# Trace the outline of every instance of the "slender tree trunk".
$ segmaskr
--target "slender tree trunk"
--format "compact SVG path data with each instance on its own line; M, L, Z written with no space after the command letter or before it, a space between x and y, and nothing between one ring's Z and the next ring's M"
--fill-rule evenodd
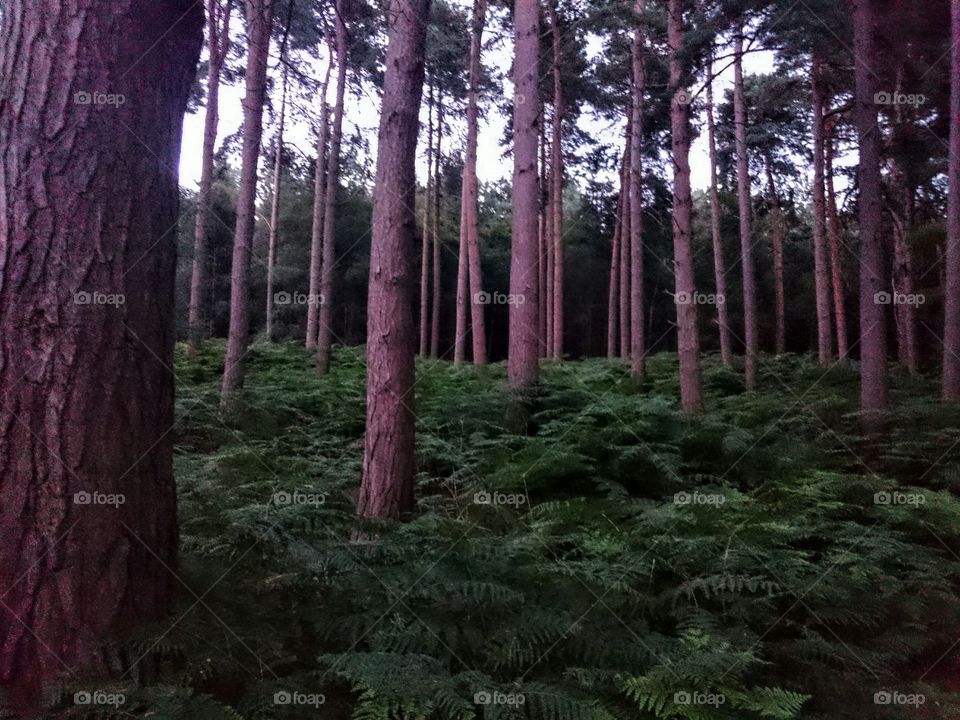
M813 237L815 268L815 289L818 335L818 355L820 364L825 366L830 363L833 355L832 348L832 332L830 312L830 284L825 223L824 168L824 118L825 102L822 86L820 58L814 56L811 68L811 78L813 109L813 182L812 195L813 217Z
M759 351L756 286L752 247L751 222L752 205L747 138L747 114L743 76L743 22L737 28L735 38L734 61L735 78L734 85L734 98L738 196L745 331L745 352L746 386L748 390L756 389L758 355Z
M632 155L633 134L632 129L632 111L628 115L625 149L627 163L621 181L621 195L623 199L623 212L621 217L620 268L619 299L620 321L620 356L622 360L629 361L632 346L631 337L631 289L630 267L631 247L631 210L630 187L630 159Z
M727 301L728 296L721 227L721 211L718 186L718 163L714 106L713 81L713 64L711 59L707 66L706 107L711 180L710 198L711 208L711 229L716 291L718 298L723 298L723 302L717 302L718 325L722 362L727 369L733 367L733 353Z
M618 315L619 305L620 249L622 242L623 217L626 198L626 188L625 177L628 170L628 158L625 152L619 175L620 179L620 189L614 225L611 256L611 266L609 282L608 307L607 354L608 358L613 359L619 355L617 346L619 321Z
M319 323L319 300L321 280L323 236L329 128L329 112L327 93L334 60L331 52L321 90L321 117L317 143L317 157L315 173L309 279L309 292L307 312L307 324L306 347L308 351L316 348Z
M552 174L553 248L554 256L553 271L553 321L552 358L560 361L563 357L564 327L564 280L563 217L564 163L562 143L565 108L562 81L562 61L561 32L559 26L557 8L557 0L553 0L550 7L553 50L554 113L552 152Z
M389 32L380 126L374 200L368 310L367 357L367 412L363 476L358 503L359 516L396 519L408 517L414 509L415 441L412 391L414 386L416 343L414 296L415 211L415 159L424 74L424 58L429 0L392 0L388 13Z
M441 222L441 194L442 190L441 173L441 165L443 146L444 112L443 101L441 92L436 108L437 122L434 152L434 184L432 230L433 238L433 296L432 313L431 356L437 358L439 354L442 293Z
M689 92L686 87L686 73L683 66L685 27L683 15L683 0L669 0L668 41L670 49L669 68L670 89L674 94L671 104L672 148L674 171L673 215L675 270L675 292L678 297L692 298L695 291L692 245L692 200L689 157L690 145L689 106ZM685 412L695 412L703 408L701 389L697 308L695 302L677 302L678 351L680 364L681 403Z
M244 359L247 352L249 329L249 273L256 212L256 191L262 135L262 118L274 5L274 0L247 0L247 17L248 55L245 85L243 137L243 145L231 274L231 312L224 372L221 393L221 404L224 409L230 408L243 384L244 374Z
M186 0L150 4L123 0L89 0L80 6L58 0L6 0L0 19L0 191L0 386L0 575L3 579L3 612L0 616L0 684L7 709L32 718L42 691L86 675L107 675L118 670L110 643L117 633L165 618L172 599L178 541L171 427L175 424L173 379L175 239L168 236L179 215L178 167L183 119L203 40L203 6Z
M825 125L825 174L827 194L828 229L830 252L831 276L833 292L834 315L837 337L838 356L842 360L848 359L849 345L844 295L841 249L841 232L835 187L833 162L834 148L834 123L829 119Z
M784 276L784 228L780 203L774 179L771 156L768 152L765 158L765 169L771 208L771 231L773 254L775 297L775 315L776 321L775 350L778 355L785 353L785 299Z
M432 171L433 165L433 145L434 125L433 121L434 101L434 90L431 82L429 93L428 116L427 170L427 178L424 197L422 239L420 293L420 355L425 358L429 353L430 325L429 303L430 289L430 263L431 241L430 228L433 185Z
M947 245L945 256L945 319L943 375L943 396L946 401L960 402L960 0L951 0L952 53L950 134Z
M340 160L344 111L348 44L347 30L343 13L343 0L335 0L335 34L337 65L336 101L331 131L327 176L322 253L321 286L318 320L316 370L319 375L324 375L329 371L333 338L332 325L332 314L334 290L336 253L335 249L336 205L339 182Z
M853 0L854 51L858 61L855 65L856 88L855 103L855 117L859 138L859 206L861 283L860 287L861 411L864 416L864 427L869 435L881 429L882 417L887 405L887 351L885 306L876 301L877 295L884 291L884 257L880 232L881 202L880 148L881 137L875 100L876 77L879 69L874 35L874 12L871 0Z
M514 151L514 172L512 190L513 214L510 292L516 297L525 299L509 306L510 317L508 373L511 399L508 422L515 430L526 429L539 374L537 324L537 307L538 303L537 212L539 193L537 161L539 88L539 10L537 0L516 0L514 28L515 36L515 54L513 66L513 76L515 91L513 115Z
M469 267L466 231L466 215L461 211L458 250L458 265L456 295L455 337L454 348L454 363L457 367L466 361L466 351L467 335L469 331L468 320Z
M644 266L642 232L642 180L643 166L642 162L644 117L644 95L646 88L646 78L644 34L641 22L646 9L645 0L636 0L635 7L638 25L634 32L632 43L632 109L630 167L629 174L630 220L631 330L631 376L635 382L642 380L645 373L644 300Z
M549 309L549 297L546 290L548 285L547 278L549 264L547 258L548 239L550 235L549 208L549 200L546 183L541 181L540 206L538 267L540 358L546 358L548 354L549 325L548 321ZM539 148L540 158L539 178L547 178L547 150L545 106L541 99L540 106Z
M273 180L274 184L272 197L268 247L265 315L266 319L266 336L269 343L274 341L274 327L273 323L274 309L274 278L277 252L280 214L282 157L287 96L288 78L286 66L283 71L281 101L281 107L275 153Z
M219 120L219 91L223 66L230 43L229 34L233 0L207 0L207 29L210 58L209 62L207 92L207 108L205 117L201 175L197 199L190 300L188 314L188 350L191 355L195 354L206 334L204 326L204 295L207 285L207 239L210 233L211 223L210 209L214 159Z
M554 291L555 270L554 219L555 219L551 178L553 171L552 132L550 138L547 142L550 144L550 161L549 174L545 175L542 181L542 192L545 199L546 230L545 249L546 273L546 282L544 288L544 296L542 301L546 309L546 339L543 357L548 358L552 357L555 318Z

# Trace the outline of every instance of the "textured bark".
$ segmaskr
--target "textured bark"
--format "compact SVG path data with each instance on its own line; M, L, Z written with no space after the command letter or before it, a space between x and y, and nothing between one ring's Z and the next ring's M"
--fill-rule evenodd
M274 342L274 328L273 324L274 308L274 277L278 244L281 197L281 182L282 158L286 112L288 81L287 70L284 66L282 81L281 106L276 144L273 174L273 191L271 203L271 216L269 232L267 266L265 315L266 319L266 336L269 342Z
M307 325L306 346L307 350L316 349L319 318L319 306L316 300L320 292L321 278L324 218L329 129L329 111L327 95L334 59L330 55L320 93L320 123L316 147L317 157L315 169L314 196L312 222L309 278L309 300L307 310Z
M431 345L431 356L437 358L439 354L442 290L441 238L440 229L441 201L441 166L443 147L444 114L442 94L436 108L437 116L437 122L435 142L433 210L432 224L433 246L433 291Z
M458 264L456 294L455 334L454 347L454 365L461 365L466 359L466 344L468 331L468 308L471 304L468 298L469 288L468 272L469 268L465 226L466 222L465 214L461 212L458 248Z
M563 218L564 162L562 145L565 110L562 80L562 59L561 32L558 21L557 0L550 5L553 59L554 121L553 125L551 186L553 246L554 259L553 266L553 332L551 346L551 354L554 360L561 360L563 356L564 330L564 279Z
M512 190L513 215L510 290L515 297L524 297L524 302L510 305L508 376L511 398L508 420L513 429L526 429L539 372L537 325L537 308L538 302L537 213L539 197L539 185L537 161L539 89L539 10L537 0L516 0L514 29L515 37L515 54L513 66L513 76L515 91L513 115L514 151L514 170Z
M734 54L734 98L738 196L745 333L745 364L746 386L749 391L755 389L757 380L758 347L757 292L752 248L751 227L752 204L747 139L747 114L743 76L743 29L742 24L736 30Z
M830 282L825 222L824 165L824 119L825 101L822 85L820 60L814 55L811 67L811 75L813 123L813 185L812 192L815 295L818 335L818 356L820 364L825 366L830 363L833 355L830 304Z
M367 409L363 476L358 503L359 516L396 519L408 517L414 509L415 441L414 432L415 418L411 409L415 370L416 336L414 313L415 254L415 160L424 74L424 57L429 0L392 0L387 13L389 33L378 144L378 154L374 198L368 310L367 357Z
M548 167L549 173L545 175L542 181L542 192L545 198L545 206L544 210L546 218L545 225L546 230L545 243L545 284L543 288L543 302L546 312L546 337L543 358L552 358L552 342L554 334L555 307L553 302L555 273L554 268L555 261L553 225L554 221L552 184L549 177L553 167ZM547 142L550 148L549 157L552 165L552 133L550 138Z
M950 134L947 245L945 256L945 318L943 374L943 398L949 401L960 402L960 0L951 0L952 49Z
M549 233L548 215L549 211L549 199L545 183L541 182L539 226L538 261L539 316L538 321L539 326L538 331L540 338L540 358L546 358L548 353L547 340L548 336L548 309L547 280L548 264L546 256ZM539 177L544 179L547 174L547 151L545 107L541 99L540 106L539 149L540 156Z
M631 212L629 185L629 159L632 155L633 134L632 129L632 111L628 116L626 142L626 150L627 164L624 175L621 179L621 192L623 199L623 211L621 219L620 268L619 300L620 320L620 356L622 360L629 361L631 346L630 300Z
M333 337L332 326L332 314L334 286L336 203L339 185L340 158L344 112L348 43L347 29L343 15L342 0L337 0L335 4L335 35L337 66L336 102L333 112L333 120L330 131L330 148L328 161L322 251L322 260L318 323L316 369L318 375L325 375L329 370Z
M27 712L45 683L116 671L108 645L114 634L165 617L172 594L177 545L176 500L172 468L174 296L179 161L183 118L203 39L203 5L187 0L148 2L141 0L5 0L0 21L0 157L0 463L0 607L0 683L8 709ZM124 495L123 504L84 504L75 493ZM115 96L116 103L104 104L104 94Z
M248 51L245 85L242 155L231 273L231 311L224 372L221 390L221 404L224 409L231 408L243 384L244 374L244 360L247 350L249 330L249 272L255 223L258 166L262 137L262 117L274 4L274 0L247 0L246 10Z
M855 119L859 137L859 176L860 275L861 412L864 416L864 426L868 434L878 430L887 404L887 378L886 371L887 351L885 306L875 301L876 295L884 290L884 257L880 231L881 201L880 146L881 137L874 97L878 70L877 53L873 34L875 19L871 0L853 0L854 51L857 58L856 69Z
M725 301L717 304L718 324L722 361L725 367L729 368L733 367L733 352L727 305L726 300L728 296L721 230L721 211L718 186L718 163L714 106L713 81L713 65L711 60L707 67L706 106L711 182L710 194L711 212L711 228L715 283L717 295L723 297Z
M619 302L620 264L620 249L622 242L623 218L626 196L626 175L628 168L628 159L625 152L620 171L620 189L614 225L611 254L611 267L609 281L608 306L607 357L611 359L618 357Z
M838 355L841 360L847 359L849 354L849 344L844 294L841 248L841 229L838 210L834 178L833 158L834 154L834 122L830 118L824 127L825 174L827 197L828 229L835 326L836 328Z
M433 149L434 123L433 119L434 105L434 91L432 83L430 87L428 106L428 137L426 157L427 161L427 178L424 197L422 227L421 260L420 293L420 341L419 345L421 357L426 357L429 353L430 327L429 297L431 240L430 229L433 187Z
M486 18L487 0L474 0L471 39L467 117L467 138L463 179L463 207L468 255L469 277L469 293L471 312L473 363L481 366L487 364L486 334L484 318L485 306L476 301L477 295L482 293L482 271L479 246L479 185L477 175L477 153L479 126L479 87L481 80L482 37Z
M644 33L642 26L638 24L632 39L632 68L631 141L629 180L630 214L630 264L631 288L630 292L631 320L631 376L635 382L642 379L645 372L644 299L644 267L642 235L642 166L644 114L644 95L646 88ZM639 19L645 14L645 0L636 0L635 11Z
M668 41L670 49L669 66L670 89L674 94L671 103L672 152L674 168L673 217L674 232L675 294L691 297L695 293L692 245L692 200L689 157L690 147L689 103L683 61L685 28L683 14L683 0L669 0ZM699 355L699 340L697 322L697 305L692 302L677 302L678 351L680 367L681 405L685 412L695 412L703 408Z
M215 148L219 122L219 92L223 66L230 43L229 34L233 0L207 0L207 28L209 51L209 63L207 87L207 105L204 126L201 175L198 192L194 239L194 254L192 264L191 289L188 313L188 348L190 355L195 354L206 334L204 326L204 296L207 286L207 238L210 232L211 218L210 206Z
M784 240L785 228L783 222L781 208L773 173L771 156L767 154L765 158L765 168L771 212L771 234L772 240L775 298L775 350L778 355L785 353L785 300L784 277Z

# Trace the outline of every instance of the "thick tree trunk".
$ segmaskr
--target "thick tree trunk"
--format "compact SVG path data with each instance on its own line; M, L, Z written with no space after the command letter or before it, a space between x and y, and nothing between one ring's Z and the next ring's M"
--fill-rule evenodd
M632 154L633 135L632 128L632 111L628 115L625 149L627 164L621 182L621 194L623 198L623 210L621 218L620 267L619 299L620 321L620 356L622 360L629 361L632 344L631 339L631 289L630 267L631 247L631 210L629 165Z
M815 55L811 67L811 79L813 110L813 183L812 192L815 295L818 335L818 356L820 364L826 366L831 362L833 356L832 347L832 333L830 307L830 282L825 224L824 163L824 118L825 102L822 86L820 60Z
M775 298L775 350L778 355L785 353L785 299L784 276L784 237L785 231L779 199L773 173L771 156L767 154L765 158L765 166L771 209L771 231L773 255Z
M432 171L433 165L433 147L434 125L433 119L434 103L434 91L432 83L429 90L428 115L427 174L424 197L422 231L420 294L420 357L426 357L429 353L430 327L429 301L430 293L430 256L431 252L430 229L433 183Z
M908 234L913 222L914 191L909 187L905 172L898 161L894 159L891 164L890 181L893 198L891 213L894 219L894 251L893 284L894 292L911 298L915 293L912 250L909 244ZM913 374L919 373L919 355L916 304L909 302L899 302L894 305L898 342L898 361ZM904 123L904 106L898 103L895 107L895 123L898 128ZM897 72L896 93L902 92L903 64Z
M643 379L645 373L644 298L644 266L642 232L642 219L643 201L642 196L644 104L644 95L646 88L644 33L642 25L637 24L632 41L632 116L629 188L631 221L630 226L631 324L631 376L635 383ZM645 0L636 0L635 10L640 24L646 8Z
M328 162L322 252L321 286L319 303L316 368L318 375L325 375L329 370L333 338L332 325L332 313L335 277L335 249L336 205L339 182L340 160L344 111L348 44L347 30L343 13L342 0L335 0L335 34L337 65L336 102L331 130L329 158Z
M561 32L558 21L557 0L553 0L550 7L553 57L554 109L554 121L553 126L551 191L553 222L553 237L552 241L554 257L553 268L553 333L551 347L553 360L563 359L564 327L564 257L563 240L564 236L563 217L564 209L563 196L565 171L562 145L563 135L563 125L565 112L562 79L562 61Z
M233 0L207 0L207 28L209 51L209 63L207 89L207 105L204 126L201 175L197 199L190 299L188 313L188 350L191 355L195 354L206 334L204 323L204 296L207 286L207 239L210 233L212 213L210 209L214 159L219 120L219 91L223 66L230 43L229 34Z
M396 519L410 516L414 508L415 448L413 402L416 344L414 305L415 201L415 160L424 74L424 57L429 0L392 0L388 13L389 33L378 145L378 156L374 196L367 339L367 409L363 476L358 503L359 516Z
M945 281L945 318L943 374L943 398L949 401L960 402L960 0L951 0L952 32L951 109L949 167L948 215Z
M266 337L269 342L274 342L274 279L279 233L279 227L281 196L281 178L283 143L285 125L288 81L287 70L284 66L282 82L281 106L277 139L276 143L273 178L273 191L268 246L265 318L266 316Z
M738 196L745 332L745 372L747 390L756 389L759 345L758 341L757 292L752 247L751 224L752 207L747 138L747 114L743 75L743 28L742 23L736 28L734 56L734 98Z
M674 170L673 217L674 232L675 292L678 298L677 309L678 350L680 366L681 405L685 412L695 412L703 408L700 369L697 306L695 302L681 302L680 297L693 298L695 291L692 245L692 200L689 155L690 148L689 99L683 62L685 28L683 14L683 0L669 0L668 41L670 49L669 68L670 89L674 94L671 104L672 150Z
M173 477L173 381L175 237L179 198L178 172L183 118L203 40L203 6L190 0L149 3L126 0L5 0L0 21L0 157L0 387L0 573L4 611L0 616L0 686L13 710L27 712L46 683L116 671L108 645L114 634L165 617L173 592L177 545L176 498Z
M713 80L713 64L711 59L707 67L706 105L708 138L708 146L710 162L711 186L710 190L712 247L714 260L714 273L717 296L723 298L723 302L717 302L717 316L722 361L725 367L729 368L733 367L733 353L727 301L728 295L721 229L721 211L718 185L718 161L714 107Z
M853 0L854 51L858 61L855 65L856 88L855 103L855 117L859 138L859 171L860 276L861 411L864 416L864 428L869 434L879 430L887 403L887 351L885 306L875 299L884 289L884 256L880 232L881 202L880 148L881 134L878 122L875 92L878 66L874 32L874 16L872 0Z
M515 92L513 116L514 150L514 170L512 190L513 215L510 290L514 297L524 299L509 306L510 317L508 373L511 400L508 422L516 430L526 429L539 373L537 325L537 307L538 303L537 212L539 197L537 163L539 87L539 10L537 0L516 0L514 29L515 35L515 52L513 71Z
M230 408L243 384L244 374L244 359L247 352L249 329L249 273L256 212L256 191L262 135L262 117L274 4L274 0L247 0L247 20L248 54L245 85L243 143L231 276L231 312L224 372L221 391L221 404L224 409Z
M627 190L626 175L628 171L628 158L625 152L620 172L620 189L614 225L611 254L611 265L609 281L608 307L607 348L607 357L614 360L618 355L618 339L619 317L620 248L622 241L623 217Z
M434 153L434 183L432 229L433 241L433 295L431 328L431 356L437 359L439 355L442 290L441 225L441 164L443 147L444 110L441 93L436 107L437 119Z
M840 360L847 360L849 353L849 344L844 296L841 248L841 231L835 187L833 162L834 148L834 122L829 118L824 126L825 175L827 195L828 230L835 325L836 327L838 353Z
M309 278L309 290L307 314L306 350L316 349L319 321L319 300L321 277L324 215L326 190L327 159L329 130L329 112L327 93L334 60L332 54L328 61L324 79L321 88L321 117L317 143L317 157L315 172Z

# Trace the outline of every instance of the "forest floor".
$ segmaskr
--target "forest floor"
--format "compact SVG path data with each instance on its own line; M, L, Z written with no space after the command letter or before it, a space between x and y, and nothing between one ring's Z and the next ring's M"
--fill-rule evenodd
M136 641L139 689L127 686L125 711L156 718L550 718L839 718L960 717L957 697L949 694L960 630L960 447L960 412L939 405L933 381L895 374L891 421L885 441L868 445L857 435L857 374L851 367L822 368L804 357L764 358L759 392L745 395L739 376L707 357L703 371L708 411L692 419L679 414L676 357L654 356L645 385L634 388L622 363L597 360L545 365L535 433L523 438L505 430L504 370L421 361L413 404L418 418L418 515L407 524L360 528L353 512L361 473L365 378L361 349L340 350L329 377L316 378L308 355L296 345L253 346L242 408L226 419L217 410L223 347L214 343L194 360L178 347L177 456L181 535L180 594L175 621Z

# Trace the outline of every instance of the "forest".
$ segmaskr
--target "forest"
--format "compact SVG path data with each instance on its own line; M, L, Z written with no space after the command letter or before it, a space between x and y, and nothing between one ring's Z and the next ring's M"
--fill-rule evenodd
M960 136L960 0L0 0L0 718L206 720L880 720L960 718Z

